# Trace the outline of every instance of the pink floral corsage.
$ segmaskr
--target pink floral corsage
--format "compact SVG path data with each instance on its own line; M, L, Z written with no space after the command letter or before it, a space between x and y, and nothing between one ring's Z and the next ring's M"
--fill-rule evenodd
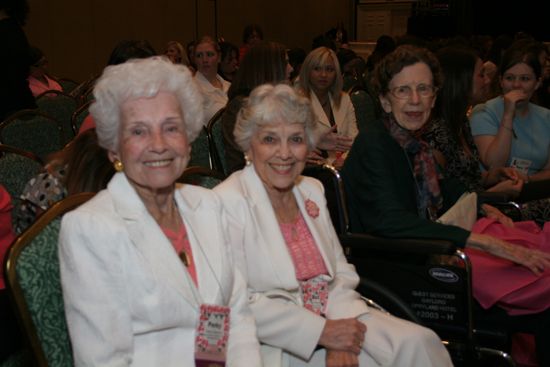
M310 217L315 218L317 218L319 215L319 208L315 202L309 199L308 198L305 202L305 204L306 210Z

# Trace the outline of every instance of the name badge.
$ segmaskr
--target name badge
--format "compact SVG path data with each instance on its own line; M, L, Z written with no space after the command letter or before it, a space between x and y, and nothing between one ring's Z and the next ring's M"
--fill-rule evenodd
M200 309L200 316L196 331L195 346L195 366L200 367L224 367L225 365L227 346L229 336L230 322L230 308L225 306L201 304Z
M510 166L516 168L517 170L525 175L528 175L528 172L530 167L532 163L532 161L525 159L514 157L512 157Z
M324 315L326 312L326 307L328 299L328 283L326 280L322 280L319 275L318 277L312 278L306 281L300 281L303 303L305 308L319 315Z

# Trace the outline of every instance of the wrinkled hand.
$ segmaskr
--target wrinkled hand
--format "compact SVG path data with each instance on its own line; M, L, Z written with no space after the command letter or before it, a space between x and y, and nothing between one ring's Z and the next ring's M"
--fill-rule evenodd
M508 180L502 181L491 187L488 191L500 192L505 193L509 195L514 198L518 196L523 188L525 181L521 179L516 180Z
M516 260L511 260L530 269L534 274L539 275L545 271L545 269L550 268L550 254L548 253L533 249L529 249L521 246L510 244L513 246L512 253L515 259Z
M348 151L351 147L353 139L345 136L340 135L336 133L336 126L333 126L329 131L322 136L317 146L318 148L326 150L335 151Z
M359 362L358 357L355 353L333 350L327 349L326 354L326 367L359 367Z
M483 204L482 207L486 214L486 217L497 221L505 226L510 228L514 227L514 225L513 220L504 214L498 209L488 204Z
M348 318L350 319L327 320L318 343L320 345L328 349L351 352L357 355L360 353L367 328L365 324L354 318Z
M518 245L513 244L489 235L475 233L471 233L467 241L467 245L487 252L495 256L509 260L525 267L532 271L536 275L540 274L550 267L550 253L543 252L538 250L529 249Z
M520 174L515 168L511 167L499 167L497 168L492 168L487 171L487 175L485 179L485 187L496 185L500 182L508 180L517 181L520 179Z
M318 149L312 149L308 154L306 161L311 164L323 165L325 162L325 158L321 155L321 151Z

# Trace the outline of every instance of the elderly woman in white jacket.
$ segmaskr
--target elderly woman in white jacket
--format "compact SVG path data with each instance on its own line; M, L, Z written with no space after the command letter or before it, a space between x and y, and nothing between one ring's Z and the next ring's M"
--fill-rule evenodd
M106 68L94 89L95 102L90 109L96 122L99 144L106 149L117 172L106 188L76 210L65 215L62 222L59 253L65 308L76 366L193 366L197 365L260 366L261 362L254 320L248 307L245 283L240 275L234 271L223 230L220 202L211 191L187 185L180 186L175 183L189 162L190 144L202 127L201 96L187 68L162 58L137 60Z
M353 141L358 133L355 111L349 95L342 90L343 82L341 71L337 57L334 51L326 47L319 47L308 54L301 67L298 84L298 89L309 98L319 127L323 134L317 145L317 149L312 151L309 158L310 162L324 162L333 163L338 167L342 165L345 157L350 148Z
M248 165L242 170L236 172L215 188L215 192L221 197L228 220L228 240L231 244L236 267L244 274L248 284L250 306L256 319L264 366L451 366L449 356L438 337L428 329L368 308L355 290L359 279L354 267L347 262L331 222L324 197L322 186L317 180L301 176L310 149L315 145L316 125L308 99L299 95L287 85L263 85L254 90L238 115L235 131L236 141L246 154Z

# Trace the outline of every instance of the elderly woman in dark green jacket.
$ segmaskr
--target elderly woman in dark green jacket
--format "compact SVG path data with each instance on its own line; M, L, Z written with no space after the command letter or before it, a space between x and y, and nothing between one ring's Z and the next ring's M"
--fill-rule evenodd
M359 135L353 145L342 171L347 194L352 232L368 233L388 237L432 238L449 240L461 247L472 247L512 261L528 268L536 274L550 266L550 254L517 246L494 237L471 232L455 226L441 224L434 221L455 203L465 190L456 180L440 180L433 154L427 143L419 139L421 130L428 120L435 101L437 89L441 82L440 67L434 55L427 50L410 46L401 46L385 58L375 70L374 80L382 107L385 112L382 118L368 126L367 131ZM512 223L494 207L492 215L507 225Z
M402 45L385 58L376 68L374 78L380 102L385 113L379 121L374 122L356 138L342 171L348 202L352 232L369 233L385 237L448 239L458 246L477 249L526 267L538 276L545 277L549 274L545 271L550 265L550 254L509 243L492 236L471 232L455 226L438 223L433 221L450 208L466 190L455 180L440 180L433 154L428 144L420 139L422 129L429 119L441 77L437 60L428 50ZM523 331L534 333L540 365L550 365L550 354L547 349L549 339L550 309L535 315L522 315L522 320L510 316L510 326L516 320L522 324ZM510 220L493 207L492 216L507 225L513 225ZM543 293L548 290L538 289Z

